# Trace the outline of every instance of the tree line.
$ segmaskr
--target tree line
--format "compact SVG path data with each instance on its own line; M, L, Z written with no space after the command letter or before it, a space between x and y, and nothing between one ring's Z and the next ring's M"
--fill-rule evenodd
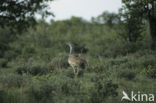
M149 28L151 39L151 47L153 50L156 46L156 2L153 0L122 0L122 7L120 8L118 13L111 13L106 11L97 17L93 17L90 22L83 20L75 18L72 18L71 21L72 22L80 23L87 25L106 25L111 28L119 27L118 28L118 34L124 38L124 40L131 42L136 42L141 39L142 33L145 29L145 25L149 23ZM33 26L39 22L35 19L35 14L40 14L43 18L49 15L53 15L52 12L48 11L48 6L47 2L51 1L53 0L27 0L29 1L21 0L1 0L0 3L0 26L2 31L1 32L1 39L0 43L1 47L1 52L5 51L8 47L7 44L12 41L16 40L16 34L26 31L28 27ZM4 36L2 32L4 32L3 28L7 28L7 32L12 32L8 35L5 35L5 39L4 41ZM66 23L69 23L70 21L67 20ZM63 27L66 28L68 27Z

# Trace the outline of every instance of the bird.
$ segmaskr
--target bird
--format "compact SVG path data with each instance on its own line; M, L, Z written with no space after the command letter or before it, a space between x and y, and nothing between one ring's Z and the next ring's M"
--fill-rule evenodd
M74 44L70 42L66 44L70 47L70 50L68 58L68 62L73 69L73 71L76 78L79 72L79 68L80 68L84 69L87 63L83 56L81 55L83 54L76 54L74 51Z

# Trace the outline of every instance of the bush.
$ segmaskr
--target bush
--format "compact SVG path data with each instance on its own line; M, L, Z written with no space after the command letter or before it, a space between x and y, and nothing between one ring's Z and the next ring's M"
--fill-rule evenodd
M151 78L156 78L156 67L149 65L146 69L145 67L142 73L148 77Z
M69 80L65 80L61 85L61 93L62 93L66 95L74 95L78 92L80 91L80 82L76 80L68 79Z
M11 87L15 87L19 88L27 84L28 81L29 83L29 78L26 76L22 76L17 74L11 73L6 74L8 75L4 74L1 74L0 77L0 83L5 87L9 87L7 88Z
M45 68L44 68L39 65L35 65L37 66L34 66L30 68L28 68L28 72L32 75L41 75L46 74L47 70L46 72Z
M131 80L135 78L136 74L133 70L129 69L123 69L125 70L121 70L118 74L119 77L121 78L125 78L129 80Z
M6 57L9 61L15 58L16 58L16 57L18 54L18 52L16 52L13 50L7 50L9 51L5 51L4 56L5 59Z
M105 69L103 64L99 65L97 65L92 68L94 71L94 72L99 73L104 71L104 69Z
M52 99L53 95L55 95L55 93L57 86L55 86L51 83L47 81L41 81L43 82L39 81L41 82L35 81L34 81L27 90L26 92L31 98L35 98L35 100L39 101L45 98L47 98L51 97Z
M114 97L118 95L117 91L118 85L112 82L112 80L107 79L106 80L105 75L101 74L103 75L96 76L93 81L95 83L95 87L94 88L90 88L92 89L91 92L91 103L104 103L106 98L110 96L113 96Z
M61 75L62 75L66 76L70 78L74 78L75 77L74 72L72 68L69 68L61 70ZM84 71L84 70L79 68L79 71L77 76L79 77L83 77Z
M6 94L4 90L0 90L0 99L1 103L4 103Z
M67 68L69 69L65 69L61 71L61 75L62 75L66 76L70 78L74 78L74 73L72 68Z
M49 72L48 71L48 70L40 65L35 65L31 67L32 66L28 67L24 65L25 66L21 66L17 67L16 71L17 73L22 75L23 74L39 75L43 75Z
M96 88L92 89L91 96L91 103L104 103L105 99L110 96L117 96L118 94L116 90L117 90L118 86L118 85L113 83L111 82L113 81L109 80L104 81L102 80L103 81L99 80L95 83L95 87Z
M4 67L3 68L7 66L8 61L6 59L0 58L0 67Z
M16 68L15 72L17 72L17 73L22 75L23 74L39 75L43 75L53 71L53 69L50 64L48 61L48 63L41 61L35 61L34 59L30 59L27 61L24 62L26 63L21 64L17 67Z
M25 73L28 73L27 68L26 66L21 66L17 67L17 68L15 72L21 75Z
M57 56L58 57L53 58L51 62L51 66L56 69L60 69L69 67L68 61L67 63L68 58L66 54L61 54Z

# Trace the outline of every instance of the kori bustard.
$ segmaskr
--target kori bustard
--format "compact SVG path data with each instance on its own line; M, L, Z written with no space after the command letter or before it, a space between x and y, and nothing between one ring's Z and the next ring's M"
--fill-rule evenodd
M84 69L86 65L86 61L82 56L81 54L75 54L74 51L74 45L71 43L66 43L69 45L70 49L68 60L68 62L73 69L75 77L76 75L76 78L79 72L80 67L81 68Z

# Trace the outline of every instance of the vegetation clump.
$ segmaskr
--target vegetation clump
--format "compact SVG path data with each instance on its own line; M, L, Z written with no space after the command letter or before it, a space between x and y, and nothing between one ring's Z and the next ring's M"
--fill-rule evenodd
M119 11L119 13L111 13L106 11L97 17L93 17L91 21L87 21L79 17L71 17L70 19L58 21L52 20L48 23L44 20L45 15L50 13L44 8L48 7L45 3L52 0L0 0L0 22L3 25L0 25L0 102L3 103L78 103L115 103L121 103L122 91L124 90L128 92L134 90L135 92L139 91L143 93L151 93L156 94L155 86L156 84L156 51L155 46L156 40L155 29L156 25L155 8L154 10L155 4L154 0L135 0L122 0L123 6ZM86 58L87 64L85 69L80 69L76 79L71 68L68 63L68 58L69 48L66 44L67 42L71 42L75 44L75 52L80 53ZM34 14L39 12L42 13L43 19L35 21ZM149 9L149 2L153 8ZM6 18L6 13L10 14ZM36 25L32 24L36 23Z

